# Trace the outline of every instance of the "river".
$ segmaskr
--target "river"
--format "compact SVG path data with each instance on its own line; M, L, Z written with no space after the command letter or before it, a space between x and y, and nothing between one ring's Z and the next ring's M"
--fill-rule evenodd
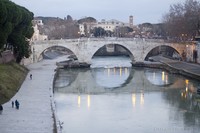
M63 133L122 133L134 133L132 132L141 133L197 133L200 129L200 100L196 96L197 87L200 85L200 82L177 75L171 74L163 70L146 68L131 68L130 59L126 57L97 57L92 60L92 64L90 69L60 69L55 81L54 92L54 96L56 104L57 114L60 121L63 122Z

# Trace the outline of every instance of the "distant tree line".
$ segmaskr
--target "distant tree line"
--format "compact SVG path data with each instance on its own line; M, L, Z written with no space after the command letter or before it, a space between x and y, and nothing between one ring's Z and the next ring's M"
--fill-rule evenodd
M167 36L172 39L179 41L183 41L192 40L196 35L200 35L200 2L196 0L186 0L185 3L178 3L170 6L170 9L168 13L164 15L163 20L164 25L165 23L165 31Z
M21 6L17 5L14 3L8 0L0 0L0 51L2 51L9 47L11 47L16 57L16 61L19 62L20 62L23 57L29 57L30 52L29 47L29 40L32 36L34 31L33 32L32 24L33 16L34 16L32 12Z
M76 21L75 22L69 14L67 17L67 18L62 19L57 17L35 17L34 19L38 20L42 20L44 24L45 25L38 25L38 27L41 35L42 34L48 35L48 37L50 40L55 39L63 39L72 38L76 38L80 35L78 35L79 27Z

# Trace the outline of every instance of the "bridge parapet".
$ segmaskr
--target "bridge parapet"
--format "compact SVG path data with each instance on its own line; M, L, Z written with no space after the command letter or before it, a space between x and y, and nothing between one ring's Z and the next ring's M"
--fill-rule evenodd
M67 39L51 40L44 40L36 41L32 42L33 46L35 44L41 43L42 44L49 42L62 42L60 41L69 42L86 42L90 41L94 42L98 41L96 42L103 41L108 41L106 42L115 41L119 42L128 41L143 42L153 42L162 43L166 42L162 39L152 39L136 38L123 38L111 37L111 38L109 37L107 38L81 38L71 39Z

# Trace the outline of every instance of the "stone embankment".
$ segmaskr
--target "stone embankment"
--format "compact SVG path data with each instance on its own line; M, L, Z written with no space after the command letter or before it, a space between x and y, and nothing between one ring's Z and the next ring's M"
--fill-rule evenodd
M198 64L190 63L182 61L174 60L166 58L162 56L154 56L156 57L152 57L152 58L154 62L141 62L133 63L132 65L136 67L144 67L159 68L164 69L172 73L179 74L192 78L198 80L200 80L200 65Z

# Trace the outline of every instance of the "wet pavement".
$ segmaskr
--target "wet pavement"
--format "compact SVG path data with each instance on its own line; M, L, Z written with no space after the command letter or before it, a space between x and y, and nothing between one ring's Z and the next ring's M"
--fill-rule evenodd
M32 64L28 66L26 67L28 67L30 71L17 94L8 102L4 104L3 105L4 110L1 112L0 117L0 133L52 133L53 131L54 120L53 118L52 105L51 107L53 97L52 96L52 87L53 81L56 65L55 60L46 60L38 63ZM15 101L16 99L18 100L20 105L18 111L16 108L12 108L12 101ZM32 73L32 79L28 76Z

